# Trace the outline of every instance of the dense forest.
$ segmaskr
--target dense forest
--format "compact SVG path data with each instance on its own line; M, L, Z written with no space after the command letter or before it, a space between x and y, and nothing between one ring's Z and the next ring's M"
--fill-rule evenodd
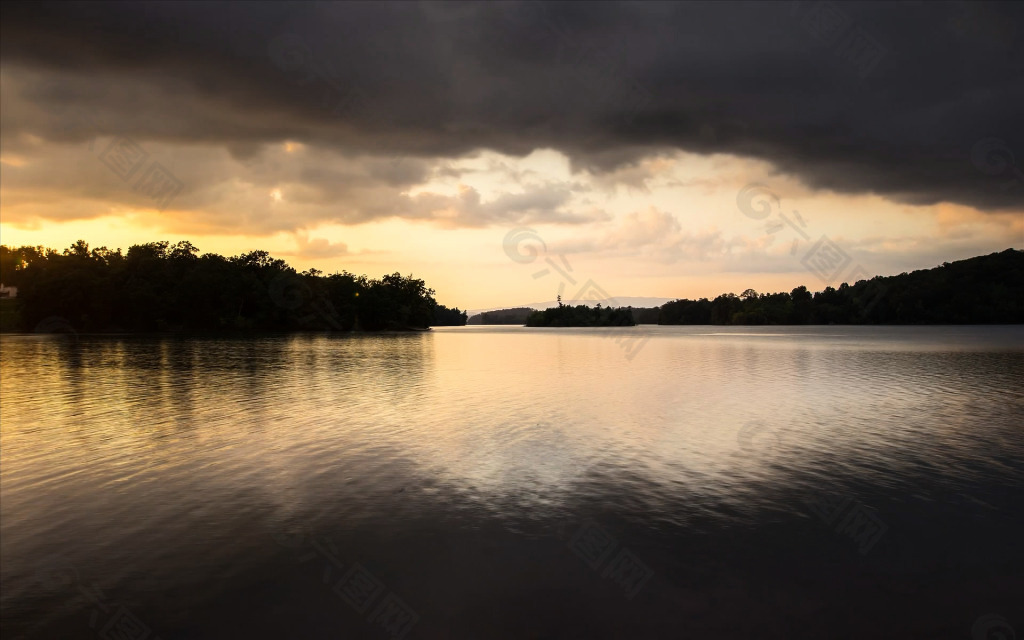
M467 312L437 304L433 291L421 280L395 273L374 279L345 272L326 275L314 268L300 273L262 250L231 257L202 254L190 242L157 242L129 247L127 253L89 246L81 241L62 251L38 247L0 248L0 282L19 289L17 298L0 303L0 326L5 330L33 331L66 330L93 332L351 330L406 330L467 323ZM787 293L759 293L751 289L710 299L678 299L657 308L610 308L562 305L541 311L525 308L505 309L474 315L473 323L560 327L575 326L630 326L638 323L744 325L775 324L957 324L1024 323L1024 250L1009 250L894 276L881 276L812 293L803 285Z
M577 327L600 326L631 326L635 325L631 308L620 308L602 307L601 303L593 307L582 305L573 306L562 304L560 295L557 307L532 312L526 319L526 326L535 327Z
M211 253L201 254L190 242L154 242L130 247L126 254L103 247L92 249L82 240L62 252L40 247L0 248L0 282L18 287L17 298L3 301L4 329L28 331L65 330L96 332L359 330L416 330L433 326L466 324L466 313L437 303L424 281L396 273L374 279L345 272L326 275L314 268L300 273L262 250L231 257Z
M767 324L961 324L1024 323L1024 251L1009 249L1002 252L941 265L935 268L886 277L879 276L852 284L842 283L838 289L830 287L812 294L803 285L787 293L761 294L749 288L738 296L732 293L720 295L713 300L705 298L697 300L681 299L662 305L658 324L762 325Z
M658 324L661 310L661 307L630 307L635 324Z
M742 294L726 293L712 299L681 299L666 303L659 308L626 308L618 309L563 306L530 313L525 320L526 326L619 326L635 324L773 325L804 324L1024 324L1024 251L1008 249L1002 252L941 265L937 267L887 277L881 276L812 293L803 285L788 292L762 294L748 288ZM514 323L527 309L510 309L491 312L491 323ZM631 314L632 321L625 319L624 314Z

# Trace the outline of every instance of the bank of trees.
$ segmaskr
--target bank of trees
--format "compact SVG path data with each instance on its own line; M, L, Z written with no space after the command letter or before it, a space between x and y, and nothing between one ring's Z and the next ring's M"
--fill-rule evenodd
M467 324L468 318L467 312L456 308L449 308L438 303L434 308L431 322L431 326L462 326Z
M201 254L190 242L154 242L130 247L126 253L101 247L92 249L82 240L62 251L33 247L0 247L0 281L18 287L17 305L17 329L29 331L55 316L78 331L91 332L355 330L394 330L423 329L436 324L465 324L465 312L438 304L423 280L395 273L375 279L345 271L327 276L314 268L301 273L262 250L229 257L211 253Z
M667 303L661 307L658 324L766 325L771 324L961 324L1024 323L1024 251L1008 249L1002 252L941 265L935 268L886 277L881 276L812 293L803 285L787 293L761 293L748 289L738 296L732 293L723 294L711 300L704 298L696 300L682 299Z
M88 332L356 330L404 330L467 323L466 312L438 304L424 281L396 273L373 279L345 271L326 276L315 268L301 273L261 250L230 257L203 253L189 242L157 242L132 246L126 253L104 247L92 249L82 240L62 251L38 247L0 248L0 282L18 288L17 299L1 301L0 322L4 329L29 331L50 325ZM1012 249L891 277L878 277L813 293L802 285L787 293L759 293L751 289L698 300L681 299L664 304L657 312L658 324L935 324L1024 323L1024 251ZM655 310L562 305L542 311L518 309L515 321L530 326L625 326L652 321Z
M632 309L628 307L612 308L597 304L594 308L583 305L572 306L562 304L559 296L558 307L532 312L526 319L526 326L535 327L577 327L600 326L632 326L636 324L633 318Z

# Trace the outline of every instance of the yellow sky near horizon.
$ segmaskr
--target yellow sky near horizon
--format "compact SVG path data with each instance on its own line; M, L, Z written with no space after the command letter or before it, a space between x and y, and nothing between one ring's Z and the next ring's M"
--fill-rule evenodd
M241 162L215 149L186 149L147 143L145 151L179 174L185 190L162 211L146 201L97 157L104 140L91 147L37 144L38 154L0 155L0 242L9 246L36 245L63 248L82 238L95 247L123 248L143 242L189 240L203 251L231 255L264 248L298 269L343 270L375 276L397 271L426 279L442 303L470 310L554 299L559 292L569 298L589 280L612 296L702 297L750 289L785 292L802 283L814 291L849 278L891 274L1024 245L1024 213L988 213L949 203L921 206L896 203L874 195L848 195L814 191L764 162L732 156L665 152L606 175L572 170L565 154L542 148L522 158L485 151L454 159L376 159L340 157L290 142L266 147L256 158ZM333 194L330 176L321 191L310 188L309 172L335 170L340 181L359 171L401 171L404 165L422 170L423 179L411 185L376 183ZM824 237L823 243L839 248L845 266L829 281L805 267L805 256ZM505 251L506 235L518 228L530 229L545 246L533 263L514 262ZM737 194L753 183L778 197L756 201L772 210L766 217L742 212ZM74 156L49 167L58 152ZM189 158L206 174L191 174Z

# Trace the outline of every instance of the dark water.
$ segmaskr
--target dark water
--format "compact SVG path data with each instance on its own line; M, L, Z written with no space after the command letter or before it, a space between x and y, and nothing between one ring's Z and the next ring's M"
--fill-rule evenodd
M279 336L254 339L4 336L0 353L0 554L3 638L949 638L1011 638L1024 632L1024 327L715 329L700 327L573 330L467 327L414 335L346 336Z

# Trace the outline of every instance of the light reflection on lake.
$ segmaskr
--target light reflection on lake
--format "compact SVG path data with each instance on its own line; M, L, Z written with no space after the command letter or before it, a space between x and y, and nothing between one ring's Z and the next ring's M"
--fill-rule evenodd
M2 336L0 355L0 542L4 636L96 638L137 620L162 638L278 637L541 638L586 637L968 638L978 616L1021 614L1024 516L1024 327L665 327L623 329L438 328L428 333L354 336L300 335L238 339L105 336ZM647 338L630 354L615 336Z

